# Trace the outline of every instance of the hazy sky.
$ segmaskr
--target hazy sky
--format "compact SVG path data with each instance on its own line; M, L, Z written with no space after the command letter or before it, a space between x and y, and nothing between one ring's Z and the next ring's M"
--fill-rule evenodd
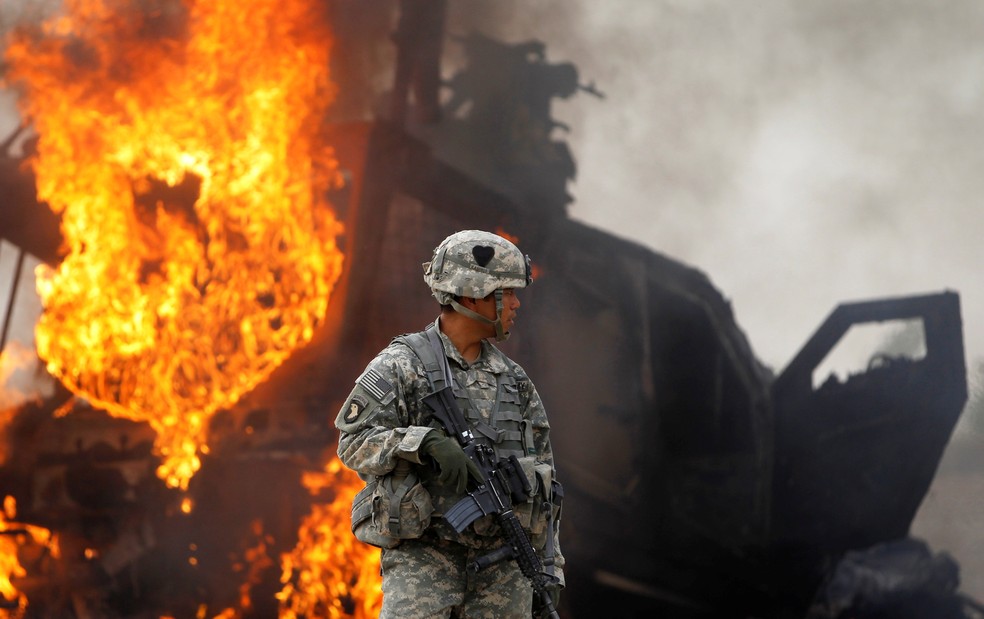
M541 38L552 62L571 61L579 67L583 81L595 81L607 99L581 96L554 108L573 128L569 137L579 166L572 216L702 269L733 303L737 318L761 360L778 369L784 366L838 302L951 289L961 292L968 357L984 356L984 289L978 269L984 261L984 222L979 205L984 195L984 109L984 5L974 0L911 1L889 0L758 0L739 4L731 0L609 0L602 2L550 0L525 9L513 1L499 33L514 39ZM477 2L453 2L463 20Z

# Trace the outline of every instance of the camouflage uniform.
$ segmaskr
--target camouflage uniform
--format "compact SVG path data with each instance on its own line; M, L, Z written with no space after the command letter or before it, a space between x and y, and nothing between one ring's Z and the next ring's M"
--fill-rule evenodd
M397 338L368 365L337 417L336 425L340 431L338 454L343 463L365 479L384 478L409 463L432 501L433 513L421 523L422 532L410 532L414 539L403 539L382 551L383 600L382 619L448 617L486 617L493 619L529 617L533 591L514 560L502 561L475 574L466 572L467 563L503 545L493 516L481 517L460 535L440 516L461 497L438 481L436 470L418 450L426 433L442 431L421 400L432 392L423 363L405 341ZM547 417L537 391L523 370L488 341L482 341L482 353L470 364L442 333L441 342L456 384L455 396L476 437L484 437L500 456L516 453L532 485L546 485L528 504L515 506L516 512L542 557L547 544L547 518L557 513L543 498L549 499L553 468ZM553 544L555 575L562 579L563 561L555 529ZM385 519L385 514L374 514L373 518Z

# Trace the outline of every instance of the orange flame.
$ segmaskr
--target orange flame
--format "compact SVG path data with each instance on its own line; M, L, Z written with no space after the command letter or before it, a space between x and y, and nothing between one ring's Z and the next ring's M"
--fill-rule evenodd
M501 226L496 228L495 233L518 246L520 242L519 237L506 231ZM534 280L540 279L543 273L542 269L539 265L534 263L532 266L532 272L531 274Z
M36 363L36 355L25 346L16 342L10 342L0 353L0 466L5 462L7 455L3 438L4 431L13 419L18 407L33 397L37 397L37 394L28 394L14 382L13 375L20 370L27 369L31 363Z
M15 619L22 616L28 604L27 597L14 586L13 579L25 577L27 573L19 561L18 551L23 537L28 536L33 543L48 545L55 544L49 530L40 527L12 522L16 512L16 500L8 495L3 501L3 508L0 512L0 593L8 609L0 609L0 619Z
M283 589L277 596L280 601L280 619L298 619L306 617L368 619L378 617L382 602L379 549L358 542L349 529L349 512L353 498L363 484L359 478L335 457L325 468L324 472L306 474L302 482L315 496L328 487L334 494L329 502L316 504L300 526L298 542L292 553L281 555Z
M239 588L239 605L245 612L253 608L251 589L262 581L263 572L274 565L273 561L267 553L267 547L274 540L268 535L264 534L262 521L257 519L251 523L252 532L257 539L256 544L246 549L243 555L243 561L234 565L234 571L240 572L246 570L246 580Z
M49 371L78 395L115 415L149 423L157 433L156 450L163 460L157 474L171 486L185 489L200 465L210 415L234 404L311 338L324 313L343 260L335 241L341 230L323 196L339 177L332 152L318 144L321 121L333 92L328 76L330 37L315 0L184 0L180 3L95 0L65 0L65 15L48 21L37 31L18 30L7 50L8 80L22 89L21 108L38 133L37 156L32 160L39 199L61 214L66 256L56 270L42 266L36 274L44 311L36 330L37 348Z

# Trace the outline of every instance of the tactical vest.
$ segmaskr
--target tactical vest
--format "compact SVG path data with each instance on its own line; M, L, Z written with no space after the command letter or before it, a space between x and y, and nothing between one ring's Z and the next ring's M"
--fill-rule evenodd
M496 374L496 395L489 421L484 420L469 396L467 389L454 382L452 391L459 406L477 440L486 442L494 451L498 458L507 459L513 454L518 458L535 455L532 423L522 417L522 394L513 371ZM393 340L409 346L421 361L433 392L443 389L447 382L442 360L438 355L446 355L435 323L424 331L400 336ZM439 351L427 333L431 331L440 347ZM503 356L506 366L514 367L512 363Z
M485 421L475 407L466 390L455 382L451 370L446 371L452 376L452 392L477 441L485 441L500 459L515 455L525 470L529 468L528 476L535 491L529 502L514 505L514 510L523 527L530 531L534 548L543 549L543 562L549 574L553 575L555 558L554 533L560 519L563 488L554 478L550 463L536 463L532 421L522 418L522 390L516 380L516 365L503 355L502 359L509 370L496 375L496 397L489 421ZM450 368L436 322L424 331L400 336L394 339L411 348L423 364L432 393L442 389L448 383L444 368ZM473 525L480 536L489 534L489 529L479 520Z

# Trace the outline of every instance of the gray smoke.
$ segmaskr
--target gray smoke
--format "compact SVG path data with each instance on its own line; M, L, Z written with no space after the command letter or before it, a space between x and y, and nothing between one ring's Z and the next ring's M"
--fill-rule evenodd
M481 14L469 0L451 4L461 27L477 25L514 41L537 37L545 42L551 61L574 61L584 82L595 80L608 99L601 101L583 96L554 108L573 128L569 138L580 168L571 215L703 269L734 304L737 317L761 359L779 370L839 301L954 289L962 294L968 357L984 355L984 302L977 267L984 259L979 198L984 187L979 170L984 162L979 136L984 129L980 106L984 89L984 6L971 0L924 2L815 0L793 3L770 0L739 5L721 0L575 2L552 0L534 3L496 2L496 15Z
M984 38L984 4L973 1L823 0L734 2L727 0L544 0L534 3L453 1L452 14L461 28L474 26L513 42L536 38L546 43L549 61L576 63L583 83L594 80L607 97L603 102L584 96L555 106L556 115L573 127L569 139L579 167L571 213L576 218L701 268L733 303L738 320L761 361L781 370L838 302L953 289L961 294L968 365L979 405L980 364L984 354L984 290L979 266L984 264L984 174ZM961 562L963 589L979 598L984 596L984 540L980 524L984 479L979 454L984 442L979 423L953 443L913 525L913 534L926 538L935 549L949 551Z

